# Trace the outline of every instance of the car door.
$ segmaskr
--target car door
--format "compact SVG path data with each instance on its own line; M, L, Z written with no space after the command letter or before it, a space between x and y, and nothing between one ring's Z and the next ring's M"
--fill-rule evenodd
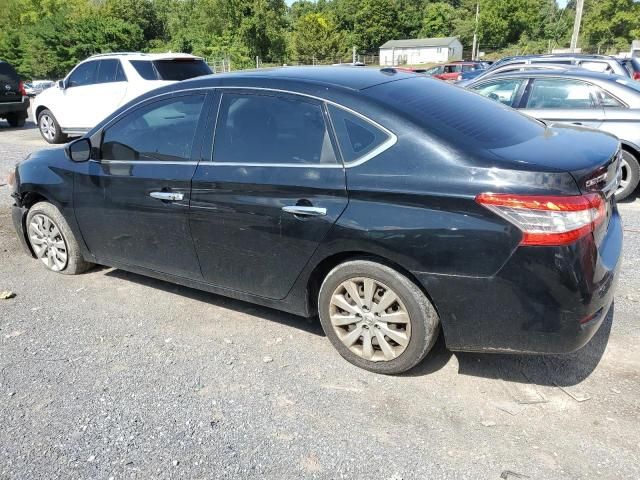
M84 88L83 94L90 102L91 108L86 108L86 103L79 115L79 122L76 127L87 129L92 128L123 104L127 92L128 84L126 76L119 59L101 59L96 74L96 78L93 84Z
M558 122L587 126L598 129L604 120L604 111L597 101L592 86L588 83L580 80L550 77L534 78L528 87L520 105L524 113L551 123Z
M322 102L298 95L244 89L240 90L225 90L221 93L212 150L199 165L194 176L191 203L191 230L205 280L217 286L273 299L283 299L316 249L347 205L347 198L344 168L336 152L328 123L326 109Z
M76 176L74 190L74 206L77 220L86 244L99 263L110 265L129 265L193 279L202 278L189 227L189 207L191 180L195 171L200 150L203 128L206 93L171 94L147 101L108 124L97 136L101 138L99 152L94 159L86 163L86 170Z
M103 101L90 97L90 90L95 81L99 63L99 59L80 63L69 75L65 80L64 87L60 92L53 105L47 105L53 112L60 125L66 129L73 129L78 128L87 123L85 119L90 115L89 111L94 101Z

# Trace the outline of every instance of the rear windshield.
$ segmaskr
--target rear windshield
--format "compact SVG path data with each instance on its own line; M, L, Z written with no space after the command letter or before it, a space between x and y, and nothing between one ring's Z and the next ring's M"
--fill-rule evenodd
M4 78L8 80L14 81L18 79L18 76L14 68L8 63L4 62L0 62L0 75Z
M131 63L141 77L147 80L157 80L180 81L213 73L204 60L196 59L170 59L168 60L157 60L153 61L147 60L133 60Z
M545 128L542 123L501 104L460 88L425 77L416 77L409 79L381 84L365 90L366 94L401 112L417 124L451 144L477 146L488 149L500 148L524 142L543 133Z

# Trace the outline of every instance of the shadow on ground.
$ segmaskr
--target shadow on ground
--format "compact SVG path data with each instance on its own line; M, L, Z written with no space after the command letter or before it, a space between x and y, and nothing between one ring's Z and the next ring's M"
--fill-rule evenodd
M118 269L113 269L106 272L106 276L113 277L169 292L218 307L221 307L257 317L291 327L296 328L315 335L324 336L321 326L317 318L306 318L243 301L230 298L152 278Z
M409 376L424 376L438 371L450 361L451 356L455 355L459 364L458 374L515 382L542 385L572 386L581 382L589 376L599 364L607 345L614 315L614 307L612 306L601 327L591 341L584 347L575 353L563 355L527 355L453 352L447 349L442 334L438 339L432 350L421 364L404 375ZM202 302L258 317L320 336L324 334L317 318L308 319L276 310L155 279L121 270L116 269L107 271L106 275L184 296Z

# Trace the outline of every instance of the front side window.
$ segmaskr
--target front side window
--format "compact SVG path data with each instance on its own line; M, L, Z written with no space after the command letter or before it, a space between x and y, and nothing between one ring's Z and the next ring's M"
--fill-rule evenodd
M519 91L522 85L526 81L523 79L500 79L483 83L470 88L479 94L508 106L515 106L515 102Z
M329 110L340 148L345 163L353 162L365 156L389 139L388 134L370 122L341 108L330 105Z
M188 161L191 156L191 150L205 97L204 95L194 95L162 100L142 107L129 114L105 130L102 143L101 154L103 160L144 161Z
M79 65L71 74L68 81L68 87L76 87L90 85L95 83L95 79L98 65L100 61L90 61Z
M532 109L587 109L594 108L595 104L591 94L591 89L589 84L580 81L549 78L551 79L535 79L529 97L527 104L527 108Z
M98 69L95 83L104 83L121 82L126 80L122 67L118 59L106 59L100 61Z
M253 94L223 94L216 126L213 153L213 161L218 163L299 164L336 164L337 161L326 125L321 105L301 99L290 97Z

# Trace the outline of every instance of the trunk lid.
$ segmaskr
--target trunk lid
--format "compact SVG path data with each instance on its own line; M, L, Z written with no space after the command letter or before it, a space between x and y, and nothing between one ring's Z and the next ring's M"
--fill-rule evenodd
M21 101L22 97L20 90L20 78L14 68L8 63L0 61L0 103L13 102L17 102Z

